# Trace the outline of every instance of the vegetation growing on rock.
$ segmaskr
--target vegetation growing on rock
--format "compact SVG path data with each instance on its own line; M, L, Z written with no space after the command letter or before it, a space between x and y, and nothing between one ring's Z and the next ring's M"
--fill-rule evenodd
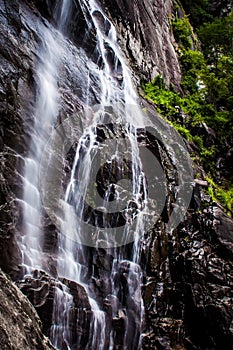
M233 127L233 37L233 12L221 18L214 18L213 14L208 15L207 6L208 1L200 1L196 3L192 19L198 34L199 42L189 22L189 17L185 15L179 4L175 7L175 15L171 23L175 38L179 46L177 50L182 70L181 92L175 91L173 86L166 87L162 76L158 76L151 82L144 84L145 97L155 103L159 112L167 121L173 125L178 132L191 143L193 149L192 158L199 164L203 166L208 176L210 186L208 192L214 200L220 201L224 206L229 214L232 215L233 199L233 179L232 175L233 143L232 131ZM211 21L201 24L194 15L199 10L203 19Z

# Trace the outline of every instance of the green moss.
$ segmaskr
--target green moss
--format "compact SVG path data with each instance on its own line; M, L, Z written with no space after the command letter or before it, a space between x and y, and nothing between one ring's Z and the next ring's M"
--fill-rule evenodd
M155 103L158 111L162 117L166 120L189 142L196 145L191 156L193 160L203 167L206 173L211 173L213 177L212 181L216 180L214 176L215 172L215 163L219 156L226 153L226 145L230 148L233 142L233 137L232 133L233 127L233 46L232 42L233 32L233 13L225 20L219 20L213 21L213 25L204 25L199 29L203 39L207 41L204 55L197 47L195 37L187 16L173 20L172 25L175 37L179 45L178 55L182 70L182 80L181 82L182 92L176 92L172 84L167 88L162 77L158 75L152 82L149 82L143 86L146 98ZM229 178L225 180L225 187L218 186L214 181L209 187L208 192L213 199L221 202L228 212L232 212L232 180L229 174ZM205 123L214 130L216 135L215 144L210 146L204 134L199 127L201 123ZM215 33L212 29L216 27L220 28L222 33L229 36L232 32L231 40L226 43L221 41L221 33L216 42L214 40ZM222 26L231 26L228 32ZM216 52L216 56L211 54Z
M206 177L206 180L209 184L209 186L207 191L213 201L220 202L227 210L227 214L232 217L233 213L233 187L230 187L226 189L224 189L215 183L210 177Z
M196 135L193 137L193 139L194 143L200 148L198 149L203 149L204 148L203 141L203 140L200 136Z
M175 123L171 123L171 124L176 130L178 132L188 141L192 141L193 138L189 130L183 126L179 124L174 122Z
M192 36L193 32L187 16L182 17L184 18L177 18L176 20L172 21L173 32L175 37L177 41L180 45L181 46L185 48L191 48L192 46Z

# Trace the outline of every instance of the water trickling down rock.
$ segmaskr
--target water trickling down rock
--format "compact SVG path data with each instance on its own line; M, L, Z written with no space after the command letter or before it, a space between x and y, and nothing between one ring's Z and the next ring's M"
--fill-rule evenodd
M197 183L189 210L179 227L171 233L166 226L175 204L178 174L170 148L145 135L143 115L140 111L135 87L141 79L147 79L158 72L164 75L168 84L171 80L179 89L180 71L167 18L172 12L172 2L142 2L126 4L119 1L63 1L21 1L1 2L1 112L1 218L2 222L0 263L3 269L13 277L36 309L43 323L43 332L50 337L56 349L172 349L177 348L232 349L232 268L231 257L232 247L231 220L225 217L218 207L202 207L205 196ZM146 231L140 214L136 218L136 234L143 239L129 242L126 230L124 238L128 244L122 247L114 246L100 229L92 237L98 245L85 246L79 242L84 233L75 225L77 217L88 218L102 226L108 219L101 208L107 199L113 199L120 194L127 198L129 188L118 180L130 179L133 184L127 214L113 220L132 220L138 208L146 206L146 180L141 170L140 149L145 145L152 150L165 174L165 205L153 229ZM102 201L96 211L84 205L78 193L77 178L88 191L93 157L98 149L104 149L104 142L115 139L128 140L120 143L122 149L114 149L113 157L100 168L96 183ZM45 154L52 157L47 169L63 164L62 171L53 172L61 174L54 198L59 198L59 193L63 193L62 201L56 204L55 217L41 204L41 159ZM57 153L46 153L44 147L57 126L66 120L72 120L73 115L86 116L74 122L73 137L75 141L64 159ZM89 107L97 103L108 106L88 113ZM136 105L136 114L126 109L127 104ZM52 178L44 172L48 186ZM122 162L122 152L127 160ZM80 113L87 108L87 114Z

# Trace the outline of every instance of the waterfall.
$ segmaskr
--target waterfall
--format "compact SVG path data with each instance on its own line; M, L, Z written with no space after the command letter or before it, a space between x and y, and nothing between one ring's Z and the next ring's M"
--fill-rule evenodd
M60 284L56 289L54 302L53 323L51 329L51 340L56 349L61 349L64 343L69 349L69 344L71 344L71 335L69 331L70 323L70 312L73 306L73 299L69 292L67 287L62 284Z
M97 62L89 66L90 72L98 76L101 94L99 107L94 109L92 122L84 131L76 148L69 178L62 203L61 223L57 238L56 269L58 277L55 289L53 316L50 337L56 349L83 349L80 344L73 344L71 326L75 302L71 292L64 280L72 281L82 286L88 295L91 310L89 340L84 349L115 349L118 345L125 349L140 349L140 339L143 317L143 305L141 292L142 272L140 266L140 240L146 224L144 213L147 209L147 188L138 143L138 128L143 128L144 124L132 78L124 56L117 43L117 34L114 26L95 0L84 0L80 5L85 7L95 28L97 45L96 50L98 58ZM44 237L43 222L43 209L41 204L39 180L39 166L44 146L56 123L61 107L60 101L61 97L58 86L59 74L62 58L65 54L62 44L69 32L69 23L72 12L72 0L64 0L57 3L54 13L57 29L51 32L50 28L44 26L41 30L42 44L40 49L37 70L37 96L31 132L31 141L28 155L25 159L24 176L24 193L22 201L23 211L23 235L19 242L26 275L38 268L47 271L43 248ZM94 185L105 187L97 209L90 213L89 219L84 219L93 227L91 249L81 243L86 233L77 219L87 217L88 210L83 200L86 196L90 196L91 185L95 161L101 148L105 155L105 162L100 170L100 174L108 172L115 181L99 176L99 182ZM106 135L114 135L117 128L124 134L123 141L119 142L112 137L109 144L106 136L106 146L100 144L98 130L100 125L103 129ZM112 197L118 203L125 202L124 215L116 215L117 205L111 205ZM85 103L89 103L90 80L88 71L87 79ZM101 273L88 269L90 253L95 266ZM98 286L100 282L104 284L102 297L98 296ZM123 329L124 337L119 339L119 323ZM120 240L115 240L118 225L120 229ZM111 310L110 314L106 312L106 304ZM129 224L134 220L134 228ZM111 221L116 223L112 228Z
M61 53L61 48L59 45L58 38L54 37L48 28L43 28L42 36L43 40L40 52L39 61L37 71L38 82L37 91L37 99L34 114L34 123L31 132L31 143L29 153L25 160L24 175L23 177L24 183L23 191L24 190L22 203L23 207L23 220L24 236L22 237L21 248L23 255L23 262L28 273L33 268L42 268L43 225L41 221L42 215L41 201L39 191L39 163L45 143L57 118L59 107L58 103L59 95L57 85L57 80L59 61L59 57Z

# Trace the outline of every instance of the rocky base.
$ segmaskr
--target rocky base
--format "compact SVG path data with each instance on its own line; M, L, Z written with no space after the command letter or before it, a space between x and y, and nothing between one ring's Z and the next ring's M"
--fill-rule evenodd
M1 350L17 350L21 349L28 350L50 350L54 349L48 338L45 337L42 332L42 324L33 307L24 295L20 291L13 282L11 282L5 274L0 270L0 346Z
M197 204L194 196L190 208L183 223L179 225L175 236L169 237L164 229L164 224L158 224L144 249L143 258L146 268L146 273L144 287L144 294L146 321L145 332L142 339L143 349L216 349L225 349L229 350L233 348L233 306L232 299L233 273L232 252L233 234L232 236L233 221L216 205L199 208L198 214L194 208ZM196 188L195 193L199 192L197 199L203 197L205 193Z
M202 199L204 195L201 189L196 188L190 208L185 220L171 237L166 230L165 219L158 222L155 228L144 237L141 265L144 272L143 293L145 308L145 322L142 343L142 349L176 349L229 350L233 348L232 299L233 276L232 272L233 222L221 210L217 205L212 206ZM35 101L36 76L35 72L39 46L41 41L36 25L44 22L47 27L51 18L52 1L6 1L0 0L0 27L1 31L0 46L1 53L0 104L1 117L0 124L0 210L1 221L0 242L0 266L15 278L20 278L18 267L21 262L21 255L17 246L15 237L23 234L19 201L22 196L22 180L20 176L23 165L22 159L27 153L30 133L31 117ZM159 73L165 76L168 85L171 81L179 90L180 69L173 45L173 36L169 28L169 16L172 12L172 1L149 1L129 2L104 0L104 2L119 32L119 41L127 56L135 73L137 81L153 77ZM89 343L89 330L92 316L91 309L86 293L83 287L71 281L55 279L42 271L35 271L33 277L29 277L19 283L21 289L35 307L42 321L44 334L49 335L53 324L53 307L56 291L61 293L66 286L72 295L73 305L71 310L70 325L74 350L78 339L83 350ZM41 350L54 349L48 340L43 336L41 323L32 306L10 280L0 271L0 349L37 349ZM108 281L112 267L112 256L101 252L95 253L88 269L96 271L92 283L93 289L108 318L108 325L112 322L115 333L116 349L122 349L126 316L123 309L117 306L118 314L114 314L114 304L120 303L108 290ZM80 74L74 75L64 63L61 75L66 71L68 78L61 82L62 102L69 113L75 112L83 97L79 87L84 83ZM79 32L84 33L83 17L78 6L75 20L79 17L83 20L73 29L71 38L78 47L83 40ZM95 76L91 76L92 95L91 103L98 102L100 92ZM127 277L127 266L123 265L118 278L123 297L126 293L124 288ZM47 223L46 230L45 249L49 254L55 249ZM86 55L93 58L95 43L93 38L91 46L82 45ZM85 63L87 58L83 55L79 66L88 69ZM69 41L66 52L76 49ZM131 303L130 297L125 303ZM61 344L61 348L65 349L65 344Z
M58 280L50 276L43 271L35 270L31 276L26 276L25 279L17 283L22 292L25 294L34 306L43 324L43 333L52 338L52 332L55 322L55 317L56 307L64 307L57 298L65 298L68 292L72 301L69 310L63 310L67 313L69 320L69 326L72 336L73 349L81 349L74 344L79 344L84 350L89 342L89 332L91 319L92 315L91 308L87 294L84 288L77 283L64 279L65 278ZM66 345L58 342L62 341L58 339L57 341L61 349L66 349Z

